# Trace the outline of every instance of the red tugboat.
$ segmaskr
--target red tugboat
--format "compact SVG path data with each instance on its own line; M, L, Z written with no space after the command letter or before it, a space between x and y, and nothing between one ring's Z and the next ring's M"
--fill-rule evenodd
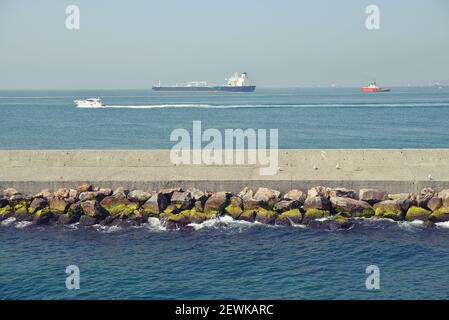
M388 92L391 90L388 88L382 88L378 86L377 85L375 81L366 86L361 88L361 92Z

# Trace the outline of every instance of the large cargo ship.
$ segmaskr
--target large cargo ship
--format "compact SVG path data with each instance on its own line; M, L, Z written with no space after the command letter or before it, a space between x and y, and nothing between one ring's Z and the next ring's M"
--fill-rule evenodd
M227 84L223 85L216 86L212 86L208 85L206 81L193 81L188 83L184 85L180 85L162 86L160 82L151 88L156 91L169 92L253 92L257 86L249 85L244 85L247 80L247 74L248 73L244 72L240 74L236 73L231 77L227 80Z

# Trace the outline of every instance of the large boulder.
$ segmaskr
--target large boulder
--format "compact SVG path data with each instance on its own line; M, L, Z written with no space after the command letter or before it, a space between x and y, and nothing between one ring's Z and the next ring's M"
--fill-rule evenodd
M262 204L262 202L254 199L254 194L252 190L247 187L246 186L243 190L238 193L238 198L239 196L242 200L243 204L243 210L253 210L259 208Z
M307 197L305 201L303 206L305 210L312 209L326 210L330 210L331 208L331 204L330 200L326 197L319 196L315 196L313 197Z
M420 193L417 198L417 205L422 208L428 209L428 207L427 205L429 200L433 198L435 194L435 192L432 188L428 187L423 189L422 189Z
M97 191L86 191L81 193L80 193L78 197L79 201L83 202L84 201L99 200L97 199L99 196L99 192Z
M93 200L89 200L81 203L81 207L84 214L92 217L97 218L102 217L104 214L102 209L101 211L101 207L97 201Z
M302 221L302 214L299 209L291 209L293 210L286 211L276 217L275 224L280 225L286 225L290 226L291 225L300 224Z
M307 198L323 197L328 198L331 190L331 188L321 186L317 186L308 190L307 194Z
M48 190L50 189L44 189L42 190L36 194L35 193L34 198L44 198L49 199L53 197L54 195L53 193Z
M54 194L54 196L60 198L65 199L69 197L69 189L65 188L59 188Z
M419 220L424 221L428 221L430 214L431 216L431 211L421 207L413 206L409 208L406 214L406 220L410 221Z
M292 189L283 196L283 200L292 201L290 200L296 201L301 205L303 205L304 202L307 196L308 195L304 192L300 190L296 189Z
M112 196L116 197L117 198L127 198L127 196L129 192L129 190L122 187L118 187L120 188L115 189Z
M307 209L303 216L303 223L305 224L309 224L311 221L328 217L329 215L330 217L330 212L326 210L323 210L315 208L311 208Z
M432 212L429 217L429 220L433 222L445 222L449 221L449 208L445 207L440 207Z
M32 214L36 213L35 212L40 210L48 206L48 200L45 198L34 198L31 202L29 206L29 212Z
M359 194L359 200L367 202L371 205L388 199L388 195L386 192L375 189L360 189Z
M220 214L224 212L224 210L228 203L228 200L230 196L230 194L226 192L219 192L212 194L207 200L204 206L204 212L208 214Z
M331 197L330 199L333 208L336 212L342 216L357 217L370 217L374 215L374 211L372 207L367 202L353 199L354 198L338 197Z
M157 216L167 208L168 204L168 200L164 194L159 192L154 194L141 206L140 211L146 214L154 216Z
M194 203L192 198L190 192L186 191L174 191L171 197L171 203L169 204L175 205L177 209L181 211L186 210L190 210L193 206Z
M125 197L120 195L118 196L109 196L104 198L100 203L101 207L111 216L127 216L133 212L133 211L138 209L139 205L135 203L131 202Z
M373 207L375 211L375 217L380 218L385 218L392 219L397 221L399 220L403 220L404 216L401 206L399 201L395 200L387 200L376 203Z
M192 223L200 223L204 221L208 218L206 214L202 212L198 212L194 209L190 209L192 210L184 210L177 214L170 214L165 217L166 225L167 223L167 228L171 229L176 228L183 228Z
M52 197L54 198L49 199L49 207L50 211L54 214L65 214L70 204L65 201L65 199L56 197Z
M434 211L442 207L443 203L441 198L436 196L432 197L427 203L427 207L432 211Z
M13 207L10 206L12 205L7 204L9 205L4 206L0 208L0 221L6 220L7 219L13 216L14 216L14 212Z
M97 219L91 216L86 215L82 215L79 220L79 224L82 226L91 226L97 224Z
M275 211L264 209L266 208L261 207L255 211L256 213L255 220L258 222L265 224L274 224L278 215Z
M267 208L272 208L272 207L279 199L281 194L279 191L267 188L260 187L256 192L254 195L254 200L261 203L263 205Z
M331 198L334 197L339 197L356 199L357 197L356 191L352 189L342 188L343 187L339 187L337 188L333 188L329 191L329 195Z
M9 198L10 198L15 195L20 194L16 189L12 188L8 188L4 190L3 189L2 193L4 197Z
M45 208L40 210L34 213L33 223L38 225L43 224L48 224L51 220L53 218L53 214L48 207Z
M241 198L236 196L232 196L229 200L229 204L225 207L225 213L235 219L239 219L238 218L243 212L243 202Z
M446 190L443 190L438 193L438 197L442 199L442 206L448 208L449 208L449 189L444 189Z
M250 222L254 222L256 217L256 213L255 210L244 210L242 213L238 218L238 220L240 220Z
M142 204L146 202L151 196L152 195L148 192L147 192L140 190L133 190L127 196L130 201Z
M291 210L296 208L300 208L301 204L299 201L295 200L282 200L274 204L273 209L274 210L279 213Z
M83 193L81 192L91 191L93 190L93 186L91 184L87 183L83 183L77 188L78 192Z

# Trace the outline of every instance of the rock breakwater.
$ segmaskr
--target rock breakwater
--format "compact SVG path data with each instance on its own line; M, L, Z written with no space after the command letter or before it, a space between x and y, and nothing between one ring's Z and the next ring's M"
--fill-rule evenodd
M365 189L355 190L344 188L331 188L323 186L314 187L306 191L294 189L284 194L276 190L261 187L256 190L245 188L237 194L223 191L213 193L193 188L187 189L180 187L163 189L156 191L116 189L97 187L85 182L75 189L63 188L53 191L46 189L34 195L26 195L11 187L0 192L0 221L12 218L18 221L26 221L38 225L70 224L77 223L83 226L101 225L122 226L145 224L150 219L158 218L167 229L182 229L212 219L228 215L232 219L255 223L289 226L302 225L323 227L332 230L349 229L357 218L390 219L397 221L421 221L430 228L436 223L449 221L449 189L437 191L430 188L423 188L419 194L409 193L389 194L384 191L375 189Z

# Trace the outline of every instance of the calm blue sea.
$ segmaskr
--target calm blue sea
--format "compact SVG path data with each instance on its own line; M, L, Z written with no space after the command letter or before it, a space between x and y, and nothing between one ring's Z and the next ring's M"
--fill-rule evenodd
M425 88L393 88L393 92L373 94L360 93L357 88L313 89L257 89L255 93L232 94L228 93L199 94L173 93L158 93L149 91L0 91L0 110L2 120L0 134L0 149L21 149L110 148L150 148L167 149L174 145L169 138L172 130L178 128L192 129L192 121L201 119L203 128L224 128L279 128L279 147L287 148L432 148L449 146L449 87L429 87ZM73 106L73 99L101 96L108 107L104 109L78 109Z
M154 221L138 228L119 228L38 227L5 220L0 227L0 299L133 299L258 299L265 298L288 299L449 299L449 230L445 224L431 230L409 223L361 220L351 230L337 231L292 227L276 227L225 220L200 224L190 231L168 231ZM282 148L422 148L449 147L449 88L396 88L390 93L366 95L352 89L259 89L253 94L160 94L147 91L56 91L0 92L0 149L33 148L170 148L169 133L176 128L191 128L193 120L202 120L204 128L279 128L279 143ZM74 108L72 99L100 95L108 107L100 110ZM370 291L365 288L365 268L376 264L380 269L380 291ZM67 265L77 265L81 272L81 290L67 290L65 286Z

